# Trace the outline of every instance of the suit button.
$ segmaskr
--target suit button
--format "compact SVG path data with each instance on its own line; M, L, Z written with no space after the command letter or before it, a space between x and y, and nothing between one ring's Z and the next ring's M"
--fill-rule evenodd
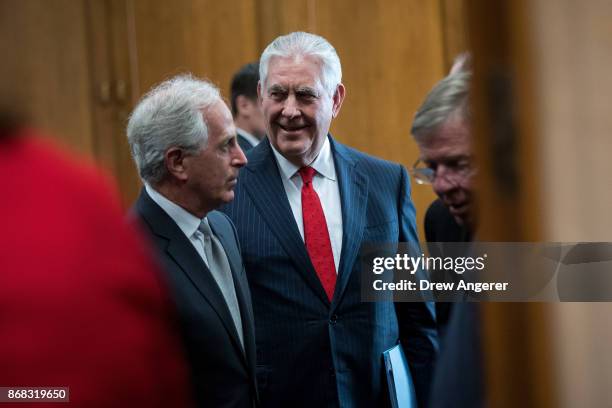
M329 321L329 322L331 325L335 325L337 322L338 317L335 313L334 315L332 315Z

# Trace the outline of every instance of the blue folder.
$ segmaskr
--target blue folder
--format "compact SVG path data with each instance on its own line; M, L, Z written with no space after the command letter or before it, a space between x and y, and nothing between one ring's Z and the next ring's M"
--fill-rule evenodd
M385 366L390 399L392 408L417 408L416 396L414 387L408 364L403 351L401 344L399 344L383 352Z

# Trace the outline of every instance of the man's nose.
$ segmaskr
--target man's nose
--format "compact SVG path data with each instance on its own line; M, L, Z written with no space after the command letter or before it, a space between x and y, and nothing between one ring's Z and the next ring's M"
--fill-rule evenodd
M301 112L297 103L295 96L291 95L289 95L285 101L283 106L282 115L290 119L292 119L298 116L302 113Z
M452 175L442 164L436 168L436 171L432 185L434 191L437 195L441 196L447 193L456 187L457 185L452 179Z
M240 167L238 168L245 166L248 162L248 161L244 152L241 148L237 142L236 144L233 153L231 164L235 167Z

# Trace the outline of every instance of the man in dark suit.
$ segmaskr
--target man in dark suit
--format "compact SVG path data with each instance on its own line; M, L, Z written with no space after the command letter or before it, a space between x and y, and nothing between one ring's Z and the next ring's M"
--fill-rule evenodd
M475 221L475 217L473 193L475 169L472 163L471 126L468 97L471 74L467 67L467 55L462 55L456 61L450 74L436 85L427 96L415 116L411 131L420 151L420 158L410 171L419 184L430 184L439 198L433 202L427 211L425 219L425 230L427 242L471 242ZM439 326L444 331L450 315L451 303L437 303L436 308ZM431 252L436 252L430 244Z
M227 216L213 209L232 200L239 168L246 164L246 159L236 140L231 114L213 84L188 76L179 76L161 84L144 97L131 115L127 131L132 154L145 185L135 207L135 212L156 245L178 308L184 341L191 369L198 407L253 407L257 402L255 375L255 348L251 301L235 230Z
M252 148L258 144L265 136L265 127L263 115L257 100L257 86L259 79L259 64L255 62L242 66L236 74L232 78L230 90L231 94L231 107L237 134L238 142L244 152L248 152Z
M427 303L362 302L359 251L364 243L382 243L417 240L414 208L410 198L409 176L402 166L372 157L338 143L328 133L332 119L338 115L345 95L339 58L331 44L319 36L298 32L277 38L263 52L260 62L259 95L266 122L268 138L249 153L250 164L242 170L236 190L236 200L224 209L236 223L254 303L258 357L258 380L262 405L268 407L385 407L388 403L381 353L401 340L410 362L419 401L424 405L437 342L433 306Z
M469 102L469 86L471 78L469 54L462 54L456 60L448 76L439 82L429 93L415 115L411 132L419 148L421 156L411 171L419 183L430 184L444 206L431 209L440 215L444 207L456 222L450 226L457 227L464 232L459 233L469 235L476 223L473 196L475 169L472 162L471 112ZM448 231L453 238L458 231Z
M477 220L474 205L474 178L476 170L472 163L472 151L471 118L469 96L471 76L468 57L465 53L457 59L449 75L434 86L415 115L411 131L421 153L420 158L411 171L418 182L432 185L439 198L430 205L425 218L425 231L430 250L433 256L458 255L444 252L444 247L433 243L456 242L468 242L472 240ZM459 303L437 302L436 309L442 338L440 355L436 367L431 394L431 407L439 408L454 407L476 408L484 405L484 386L480 328L480 309L477 303ZM445 273L444 278L452 278L458 275Z

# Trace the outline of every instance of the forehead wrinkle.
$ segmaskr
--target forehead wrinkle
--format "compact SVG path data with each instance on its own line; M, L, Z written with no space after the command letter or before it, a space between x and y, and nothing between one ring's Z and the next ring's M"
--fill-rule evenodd
M205 110L203 114L205 119L205 123L208 130L209 141L213 134L217 133L219 139L224 141L228 136L231 137L235 132L232 116L229 112L229 110L223 101L219 99L218 101Z
M224 141L231 138L236 137L236 130L232 120L231 121L227 123L221 128L223 129L221 135L222 140Z
M304 56L300 54L285 57L275 56L269 60L269 70L266 80L268 89L275 85L287 85L291 88L294 89L300 86L306 86L315 89L319 86L323 87L321 75L321 63L318 59L308 55ZM311 62L316 68L314 73L305 67ZM275 76L274 82L273 84L271 76ZM312 81L312 84L305 85L303 84Z
M470 152L462 146L454 145L444 146L437 148L432 148L422 147L422 157L429 159L438 159L442 158L444 159L448 159L467 156Z
M463 143L459 143L455 140L450 140L447 138L433 138L427 143L420 144L421 156L422 159L428 161L436 161L447 160L455 158L469 156L470 152L470 146Z

